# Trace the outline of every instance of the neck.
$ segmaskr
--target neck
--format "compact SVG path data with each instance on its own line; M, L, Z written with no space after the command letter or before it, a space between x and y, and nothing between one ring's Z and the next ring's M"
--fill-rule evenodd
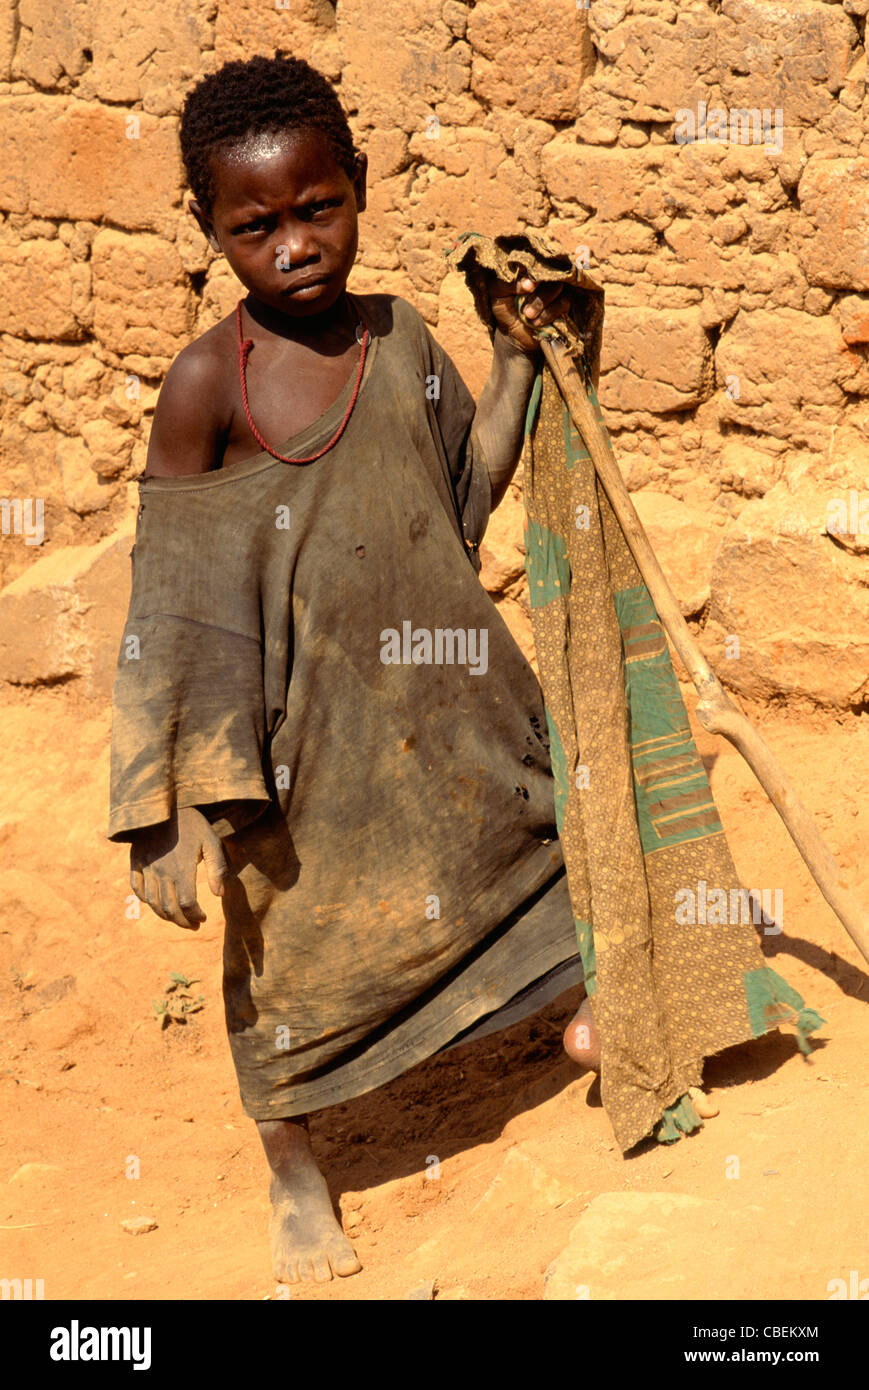
M348 293L345 289L331 307L322 312L305 318L295 318L262 302L249 293L243 301L243 305L252 320L271 333L290 340L302 342L320 341L332 335L346 336L347 331L354 332L358 317L351 304Z

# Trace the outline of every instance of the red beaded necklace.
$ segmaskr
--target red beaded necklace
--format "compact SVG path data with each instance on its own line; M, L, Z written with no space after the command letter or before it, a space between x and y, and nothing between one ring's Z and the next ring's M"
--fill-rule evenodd
M244 340L242 328L242 300L238 300L236 313L238 332L240 380L243 404L247 420L252 433L262 449L278 460L287 463L306 463L316 460L331 449L343 433L352 413L358 395L366 358L367 349L371 336L367 326L361 319L356 331L356 336L361 346L360 358L353 391L345 414L333 437L318 452L303 458L290 458L279 453L269 446L258 430L252 418L248 401L246 378L246 364L249 353L254 344L252 339ZM361 340L358 333L361 327L363 331Z

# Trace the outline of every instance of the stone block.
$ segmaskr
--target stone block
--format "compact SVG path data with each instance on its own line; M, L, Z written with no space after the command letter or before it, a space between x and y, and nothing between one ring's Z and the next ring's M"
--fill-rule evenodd
M466 35L473 51L471 89L487 106L501 109L514 107L527 116L553 121L574 120L578 114L580 86L594 70L595 56L588 25L588 11L574 5L553 6L545 0L526 0L519 8L509 0L482 0L470 10Z
M805 480L791 492L784 480L759 500L742 508L737 524L725 534L712 569L709 620L703 634L704 648L723 683L754 700L803 697L822 705L845 709L858 707L869 691L869 594L864 581L865 558L839 543L828 531L832 503L847 497L846 490L831 486L824 488Z
M131 229L149 229L171 235L175 216L172 210L180 198L182 175L175 122L120 108L56 96L11 96L5 99L0 110L0 136L5 154L0 166L0 209L48 218L108 222Z
M663 310L612 306L607 313L601 359L601 383L600 398L603 408L622 412L641 411L664 413L697 405L713 393L713 361L710 341L701 324L699 309Z
M716 25L718 82L725 107L782 109L785 126L813 126L834 110L838 94L857 53L859 37L855 26L838 6L817 0L723 0L720 23Z
M135 354L172 356L189 342L193 317L193 298L180 257L174 245L157 237L144 234L129 235L107 228L96 234L92 249L93 291L95 300L94 331L104 345L120 355Z
M545 1271L543 1300L596 1301L702 1299L734 1297L733 1267L745 1267L745 1247L739 1242L751 1237L753 1213L732 1212L730 1204L675 1192L608 1192L594 1198L571 1230L568 1243Z
M130 556L135 528L132 521L93 546L66 547L40 558L0 592L0 679L18 685L39 685L77 677L82 694L108 703L131 583Z
M716 552L722 540L721 529L710 515L690 506L667 494L642 490L632 494L632 500L657 558L685 616L698 615L709 601L712 570Z
M824 159L815 157L809 160L799 183L800 207L805 220L799 229L798 256L809 283L831 289L869 291L869 239L866 234L869 223L869 159Z
M74 339L82 334L76 311L90 282L87 267L75 262L68 247L59 240L38 238L16 244L3 241L0 245L0 274L4 283L3 326L6 331L23 338Z

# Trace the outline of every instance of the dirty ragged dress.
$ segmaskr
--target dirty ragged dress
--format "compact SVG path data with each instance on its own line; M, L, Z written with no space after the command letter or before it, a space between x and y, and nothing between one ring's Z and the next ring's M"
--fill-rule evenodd
M474 402L451 362L410 304L389 294L356 297L372 336L360 392L346 428L335 446L310 464L287 464L264 453L208 474L142 479L131 599L118 661L113 703L110 839L123 841L169 817L172 805L200 807L223 838L232 869L225 893L224 997L230 1041L245 1110L256 1119L289 1117L367 1092L445 1046L531 987L573 962L573 980L581 978L576 935L557 834L546 720L538 682L476 575L475 550L489 516L489 480L472 431ZM316 424L275 447L292 457L314 454L334 433L350 401L352 381Z

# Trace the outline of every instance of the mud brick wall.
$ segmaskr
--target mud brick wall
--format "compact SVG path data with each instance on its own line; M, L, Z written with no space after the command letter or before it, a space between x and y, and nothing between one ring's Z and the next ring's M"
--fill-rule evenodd
M241 289L189 218L176 139L180 106L192 82L228 59L283 47L310 60L334 81L370 165L370 204L363 218L355 288L397 292L416 304L476 391L485 379L489 347L460 278L445 272L442 252L458 231L543 230L607 288L602 401L627 482L681 602L724 681L752 699L856 710L866 706L869 665L869 364L869 129L865 106L867 0L589 0L336 0L156 0L148 6L108 0L9 0L0 21L0 315L0 495L10 503L0 546L0 676L20 687L62 680L105 700L127 593L135 474L143 469L150 421L161 380L178 350L232 308ZM522 570L521 487L515 487L491 521L483 577L525 649L531 651ZM42 538L25 536L28 504L41 503Z

